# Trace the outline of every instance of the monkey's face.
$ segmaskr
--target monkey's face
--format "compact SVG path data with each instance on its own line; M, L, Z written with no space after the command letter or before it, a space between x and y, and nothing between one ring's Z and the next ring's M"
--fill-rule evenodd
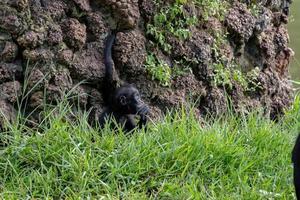
M121 112L125 114L141 114L145 112L149 109L147 107L145 104L142 100L139 92L136 88L131 85L126 86L120 87L116 93L115 97L114 97L116 101L114 102L116 103L119 110Z

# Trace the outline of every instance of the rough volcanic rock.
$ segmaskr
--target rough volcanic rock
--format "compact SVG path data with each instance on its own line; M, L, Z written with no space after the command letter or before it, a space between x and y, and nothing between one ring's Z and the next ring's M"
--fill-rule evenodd
M108 32L108 28L104 20L104 17L102 13L100 12L91 12L87 14L87 28L89 33L90 31L94 38L98 39L103 38L103 34L104 35Z
M6 63L0 62L0 83L4 83L5 82L17 80L21 79L23 75L23 71L22 66L18 64Z
M201 107L201 113L205 114L209 114L218 115L226 113L228 108L228 102L225 93L222 89L214 87L212 87L207 91L207 95L203 102L201 103L203 104Z
M50 50L52 49L46 48L36 48L38 49L30 50L27 49L23 51L23 57L28 60L35 62L37 61L50 62L54 57L54 53Z
M57 61L62 64L67 66L71 66L73 59L74 54L73 53L70 49L65 49L63 50L62 50L58 52Z
M255 27L254 29L255 33L260 33L264 31L269 28L272 24L272 18L273 16L271 10L267 9L268 8L264 8L259 11L259 14L257 18L255 23Z
M90 11L91 10L91 6L90 5L89 0L73 0L76 4L77 5L78 5L81 10L86 11Z
M87 108L87 106L89 102L89 97L92 89L84 85L73 85L72 88L72 94L70 94L74 97L72 98L75 105L78 106L78 105L82 108ZM100 102L97 103L100 104Z
M77 19L72 18L65 20L62 26L62 29L64 33L64 39L66 43L66 44L75 49L81 49L84 45L86 41L87 34L86 33L86 26L85 24L81 24Z
M88 43L85 48L75 53L74 54L74 59L72 65L70 66L71 74L75 77L82 80L93 81L97 81L102 80L100 79L104 77L104 71L105 69L103 61L103 44L100 44L95 42L93 43Z
M6 31L11 34L15 37L19 35L25 31L28 26L24 19L20 16L20 14L16 12L17 11L13 9L5 6L0 6L0 28Z
M270 115L270 117L274 119L283 114L284 110L284 108L287 108L292 102L292 86L290 82L286 79L282 79L275 69L269 68L264 71L264 73L261 73L259 77L259 81L261 84L262 92L261 90L262 102Z
M212 49L211 49L213 42L213 38L207 33L203 31L195 30L193 30L193 33L190 39L186 41L181 41L173 37L169 37L170 44L175 47L177 47L172 50L172 55L176 58L184 59L190 61L195 74L200 80L207 79L208 75L212 73L211 69L208 67L211 62L212 56Z
M89 99L88 100L90 105L94 106L98 106L102 107L101 106L104 102L102 96L102 95L99 91L99 90L92 88L90 91Z
M26 91L30 91L28 103L28 113L37 108L43 108L43 103L56 103L67 93L77 98L69 98L74 107L78 105L83 109L90 110L93 121L97 120L104 107L102 92L98 89L103 87L103 81L105 70L103 54L105 37L115 28L118 32L113 48L113 58L115 63L114 76L118 81L133 84L139 89L144 100L149 104L152 117L158 118L161 113L176 106L185 105L190 101L197 102L195 109L202 113L221 114L227 111L229 97L232 101L234 111L245 112L261 107L274 118L290 105L292 92L287 69L294 52L288 47L289 40L286 28L290 0L261 0L255 15L248 1L227 1L229 7L223 19L216 16L210 16L204 19L203 8L189 3L182 7L184 17L196 17L199 21L190 27L182 26L190 31L190 37L183 39L159 26L154 35L147 33L148 23L154 23L155 15L162 9L168 10L175 2L170 0L158 3L154 0L99 0L95 1L85 0L5 0L0 2L0 91L1 89L0 102L9 119L13 119L15 102L23 85L24 80L27 80ZM232 80L232 87L214 86L216 74L215 64L224 65L224 70L238 65L243 76L258 66L259 72L255 80L258 87L251 91L245 90L236 80ZM145 60L149 54L156 56L158 60L168 65L172 72L172 79L169 87L162 87L157 79L151 80L152 76L145 67ZM171 52L161 49L162 44L157 44L157 37L165 44L171 45ZM185 23L178 18L179 27ZM40 116L38 110L33 116ZM0 116L0 124L4 125L2 119Z
M7 5L10 5L15 8L19 11L24 11L25 9L26 8L27 8L29 4L28 5L28 0L3 0L9 4Z
M9 103L5 100L1 100L0 98L0 130L3 130L7 125L7 123L12 123L16 120L17 112L15 108Z
M5 41L2 48L1 47L1 41L0 44L0 60L6 62L10 62L14 61L18 53L18 46L13 42L9 41Z
M161 119L163 115L163 114L162 110L155 106L149 106L149 111L150 109L149 114L148 118L149 117L151 121L152 122L159 122Z
M254 37L250 39L245 48L246 50L246 56L248 56L248 59L252 66L257 66L262 69L267 68L272 68L276 69L279 74L287 76L288 74L288 65L290 60L293 55L293 51L287 46L289 41L288 36L286 29L282 26L278 27L279 28L272 27L262 32L258 37Z
M30 96L29 105L28 104L29 108L38 110L42 109L42 107L44 104L43 105L44 101L44 96L45 96L43 91L38 91L34 93Z
M294 53L291 48L287 48L277 53L277 54L275 58L275 68L280 75L283 76L283 75L287 76L288 74L288 67L290 63L291 59L294 55Z
M174 91L169 88L167 90L167 88L163 90L157 95L156 94L155 98L151 101L164 112L171 108L179 108L179 107L183 101L184 103L187 97L186 94L181 91L178 90Z
M1 84L0 85L0 99L5 100L6 100L11 103L16 103L18 99L21 95L21 86L20 82L16 81L11 81L13 82L8 82Z
M100 115L101 115L104 110L105 109L101 106L92 106L90 109L89 115L88 118L89 116L88 120L89 122L92 126L96 126L97 122L98 123Z
M146 22L150 21L150 19L154 16L157 9L156 5L154 0L141 0L139 4L140 6L140 11L142 16L145 20Z
M102 1L111 6L118 21L119 26L125 29L133 29L137 24L140 17L139 7L138 4L138 0L128 0L116 1L106 0L102 0Z
M147 81L144 80L145 83L142 86L142 91L151 91L153 92L150 96L145 94L144 97L150 98L152 105L155 105L156 109L159 108L164 112L171 108L179 107L183 105L181 103L189 101L189 103L193 103L198 102L194 105L199 106L199 100L207 95L206 93L206 89L203 85L201 81L197 80L193 73L188 73L188 74L178 77L172 81L172 88L167 88L149 84L148 88L144 86L147 85Z
M206 88L202 82L198 80L197 79L193 73L188 73L188 74L181 76L180 76L175 79L174 79L172 84L175 91L176 90L180 92L178 93L184 94L185 98L185 101L190 101L190 103L193 103L195 107L198 107L201 99L203 99L207 94Z
M90 107L91 105L89 117L89 122L94 125L98 120L99 122L99 117L103 111L103 109L104 109L102 105L103 105L104 101L101 94L98 90L94 89L91 89L88 101L89 101Z
M28 77L28 87L32 90L38 90L43 89L47 81L46 80L46 76L43 72L36 68L32 69Z
M63 92L69 92L67 91L71 90L73 83L72 79L70 75L70 73L68 69L62 69L55 72L54 73L51 77L49 81L49 85L50 84L57 86Z
M53 19L58 21L59 20L66 17L66 12L68 9L67 5L64 1L58 0L52 0L50 1L44 1L44 5L43 6L47 12L52 18Z
M253 30L255 26L255 18L250 12L247 8L245 4L238 3L234 3L236 4L229 11L227 16L226 17L226 23L230 32L236 35L237 37L242 39L246 41L250 38L253 32Z
M277 13L273 13L273 17L272 22L275 27L277 27L283 24L287 24L288 22L288 16L280 12L275 12Z
M27 31L17 39L18 44L23 48L36 48L38 46L42 45L45 39L45 37L43 33L40 33L32 31Z
M137 74L137 73L141 73L145 72L144 64L146 59L147 54L146 49L146 40L141 31L131 31L123 33L121 32L117 34L117 37L114 49L114 59L116 64L116 68L118 68L122 73L127 75L128 76L133 76Z
M61 90L61 88L60 87L55 85L50 84L48 85L47 85L45 93L46 93L46 102L50 104L56 104L62 101L65 97L65 92Z
M63 34L60 26L56 25L58 26L51 26L48 31L48 33L47 40L49 45L55 45L61 43L63 40Z

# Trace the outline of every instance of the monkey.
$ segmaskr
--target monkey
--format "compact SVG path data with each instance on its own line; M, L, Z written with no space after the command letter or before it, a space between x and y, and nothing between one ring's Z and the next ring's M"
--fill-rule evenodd
M294 170L294 183L296 194L297 200L300 200L300 134L297 138L295 145L292 152L292 160L294 167L293 172Z
M134 85L126 83L122 83L121 86L114 86L114 80L113 76L114 72L114 62L112 58L112 49L116 36L116 31L114 30L106 39L104 53L105 77L104 76L103 92L107 106L99 117L99 121L100 127L104 128L103 127L107 120L114 119L117 123L123 125L124 132L130 132L137 127L134 116L137 115L140 117L138 124L138 127L141 128L146 125L147 121L147 116L149 112L149 108L147 104L144 103L137 88Z

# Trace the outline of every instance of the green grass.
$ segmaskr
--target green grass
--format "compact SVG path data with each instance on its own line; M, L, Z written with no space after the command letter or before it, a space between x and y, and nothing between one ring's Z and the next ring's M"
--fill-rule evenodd
M124 135L120 130L114 132L107 127L102 130L94 129L89 126L86 119L86 114L78 115L76 120L70 121L66 117L70 112L70 108L62 103L46 114L44 121L36 131L25 127L21 123L11 126L8 131L0 135L2 146L0 150L0 199L28 199L32 198L49 199L78 199L82 198L111 199L236 199L293 199L292 168L290 154L300 123L300 100L296 98L294 106L280 122L275 123L265 118L258 113L238 117L232 114L222 118L208 119L199 123L191 113L183 109L168 115L159 123L150 125L148 131L141 130L129 136Z

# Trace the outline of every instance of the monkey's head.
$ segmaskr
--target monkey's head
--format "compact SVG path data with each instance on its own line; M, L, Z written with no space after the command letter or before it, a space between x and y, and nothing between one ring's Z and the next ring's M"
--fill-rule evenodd
M132 85L128 84L117 88L113 96L112 97L112 106L114 110L122 114L144 114L148 112L148 108L146 104L142 101L139 91Z

